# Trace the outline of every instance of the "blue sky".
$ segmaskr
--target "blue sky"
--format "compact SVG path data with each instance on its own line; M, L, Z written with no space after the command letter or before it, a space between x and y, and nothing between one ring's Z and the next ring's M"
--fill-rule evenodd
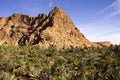
M40 13L44 13L48 14L51 9L56 6L58 6L65 10L66 12L70 17L74 23L87 38L91 41L110 41L114 44L120 44L120 0L1 0L0 4L0 8L1 12L0 13L0 17L7 17L13 14L14 13L18 13L30 15L36 16Z

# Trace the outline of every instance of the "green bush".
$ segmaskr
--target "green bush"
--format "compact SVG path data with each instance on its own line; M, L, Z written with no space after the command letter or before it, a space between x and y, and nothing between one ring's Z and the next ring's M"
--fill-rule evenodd
M23 79L23 78L27 80L29 79L32 80L119 80L120 78L120 45L111 46L108 48L93 48L95 47L87 48L88 47L82 48L73 48L65 50L59 50L59 51L52 47L50 47L47 49L42 49L37 45L35 46L0 46L0 80L14 80Z

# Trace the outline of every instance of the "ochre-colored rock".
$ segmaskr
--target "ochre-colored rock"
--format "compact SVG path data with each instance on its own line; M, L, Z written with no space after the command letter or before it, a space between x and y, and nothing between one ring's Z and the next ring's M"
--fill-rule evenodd
M88 47L93 45L93 43L86 39L82 33L77 29L70 18L61 8L57 7L53 8L48 15L44 14L43 13L38 15L37 17L20 14L13 14L12 16L5 18L0 18L0 45L24 45L28 46L31 45L35 45L37 44L44 48L49 48L47 47L52 46L58 49L64 49L72 47L81 47L88 46Z
M94 44L96 44L100 46L101 47L109 47L111 44L112 43L108 41L105 41L101 42L94 42Z

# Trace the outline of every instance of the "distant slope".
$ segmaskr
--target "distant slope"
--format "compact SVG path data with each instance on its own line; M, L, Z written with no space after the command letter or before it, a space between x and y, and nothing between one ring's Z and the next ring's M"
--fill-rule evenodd
M104 41L102 42L93 42L93 43L98 45L102 47L107 46L105 47L109 47L111 44L112 43L108 41Z

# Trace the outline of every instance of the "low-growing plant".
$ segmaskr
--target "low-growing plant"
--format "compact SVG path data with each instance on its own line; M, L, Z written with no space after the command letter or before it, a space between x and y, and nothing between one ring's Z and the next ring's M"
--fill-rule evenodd
M96 48L92 47L88 48L87 47L83 48L72 48L64 50L56 50L55 48L51 47L50 47L47 49L43 49L37 45L35 46L0 46L0 80L20 80L24 78L26 80L30 79L31 80L119 80L120 78L120 45L112 46L111 46L108 48Z

